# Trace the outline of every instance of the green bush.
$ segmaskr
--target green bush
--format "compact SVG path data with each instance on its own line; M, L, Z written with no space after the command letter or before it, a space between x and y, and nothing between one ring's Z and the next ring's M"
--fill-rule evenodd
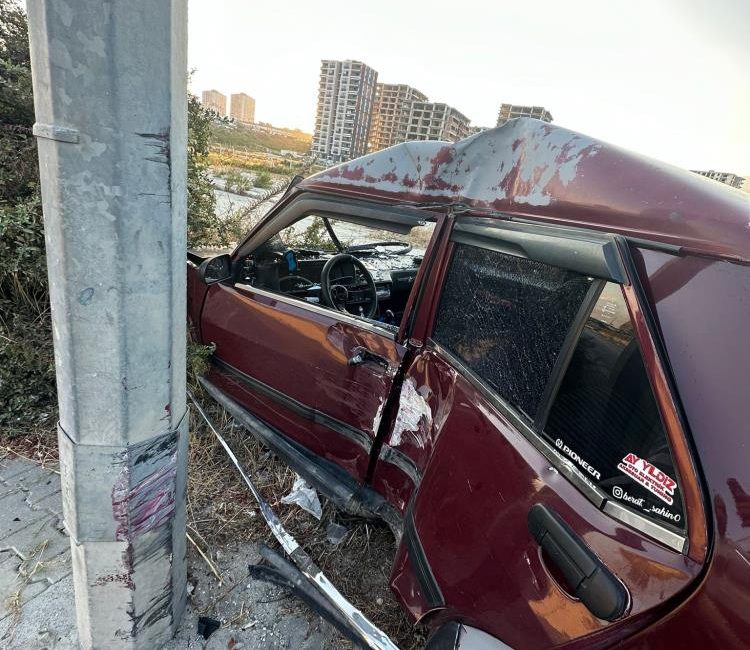
M26 15L14 0L0 0L0 431L5 434L25 433L54 418L56 401L53 352L42 213L38 191L39 175L35 141L32 132L34 115ZM222 245L234 238L237 226L232 219L222 220L216 216L213 186L208 171L208 156L212 117L195 97L188 96L188 241L190 246Z
M265 189L271 187L272 183L272 177L268 172L262 171L255 177L254 184L256 187Z
M226 191L238 194L246 194L253 186L253 184L247 176L240 172L232 169L229 169L224 175Z

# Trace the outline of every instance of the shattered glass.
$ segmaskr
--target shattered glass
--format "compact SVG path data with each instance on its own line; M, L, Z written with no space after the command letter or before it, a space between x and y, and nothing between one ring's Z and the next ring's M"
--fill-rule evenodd
M573 272L528 259L457 243L439 306L433 338L448 349L491 386L499 395L533 419L565 337L593 280Z

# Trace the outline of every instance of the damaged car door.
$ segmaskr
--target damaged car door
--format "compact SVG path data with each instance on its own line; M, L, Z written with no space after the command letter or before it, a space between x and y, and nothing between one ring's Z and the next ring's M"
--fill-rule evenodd
M706 531L695 473L687 455L685 437L662 374L654 344L634 293L635 274L627 262L627 243L618 237L577 230L466 216L458 217L426 308L411 335L424 342L404 375L400 408L384 445L413 459L417 480L379 465L372 484L382 493L397 494L404 507L404 538L393 569L392 588L414 618L431 625L444 621L466 621L514 648L558 647L587 636L593 647L615 643L646 627L660 607L687 589L700 573L706 550Z
M336 465L357 482L365 481L383 409L406 349L395 338L425 250L412 246L407 237L414 228L425 228L425 212L303 194L280 208L258 225L232 255L233 279L209 287L201 314L201 338L216 345L210 378L220 389L283 436L294 441L316 457Z

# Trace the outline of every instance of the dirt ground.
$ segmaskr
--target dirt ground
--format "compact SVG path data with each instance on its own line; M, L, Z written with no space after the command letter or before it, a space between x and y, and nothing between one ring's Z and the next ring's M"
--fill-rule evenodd
M240 426L206 394L197 396L255 483L288 530L342 593L403 650L416 650L424 646L425 633L414 628L400 608L388 587L388 578L395 553L395 540L389 528L381 522L353 518L338 511L322 498L323 514L320 521L298 507L281 503L281 498L291 490L296 475ZM188 533L207 555L223 554L236 540L250 540L264 543L278 550L278 546L261 516L251 495L211 432L193 409L191 413L191 448L189 462L188 514ZM335 545L328 540L327 529L330 523L342 525L348 530L344 539Z
M190 605L185 622L170 648L269 648L343 648L352 647L297 598L282 589L250 579L247 566L258 561L259 543L280 550L261 516L255 501L213 434L193 408L191 411L187 520ZM205 394L198 391L196 395L235 453L244 468L286 527L337 588L403 650L416 650L425 646L425 633L411 625L387 586L395 547L394 537L386 524L353 518L341 513L321 497L323 509L320 521L297 506L280 503L294 483L295 474L260 444ZM48 431L9 439L0 439L0 450L49 466L55 466L57 453L55 439ZM196 634L198 615L219 619L223 626L206 642ZM347 533L337 545L328 540L327 528L333 522L345 527Z

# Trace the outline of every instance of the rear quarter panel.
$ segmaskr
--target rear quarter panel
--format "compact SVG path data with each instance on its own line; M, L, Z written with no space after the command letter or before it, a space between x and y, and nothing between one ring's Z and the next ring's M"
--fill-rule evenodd
M704 578L693 596L649 629L631 640L629 647L646 648L702 647L747 648L750 644L750 448L750 267L712 259L671 255L664 252L644 249L636 252L635 257L651 309L661 332L708 494L707 507L712 519L712 547Z

